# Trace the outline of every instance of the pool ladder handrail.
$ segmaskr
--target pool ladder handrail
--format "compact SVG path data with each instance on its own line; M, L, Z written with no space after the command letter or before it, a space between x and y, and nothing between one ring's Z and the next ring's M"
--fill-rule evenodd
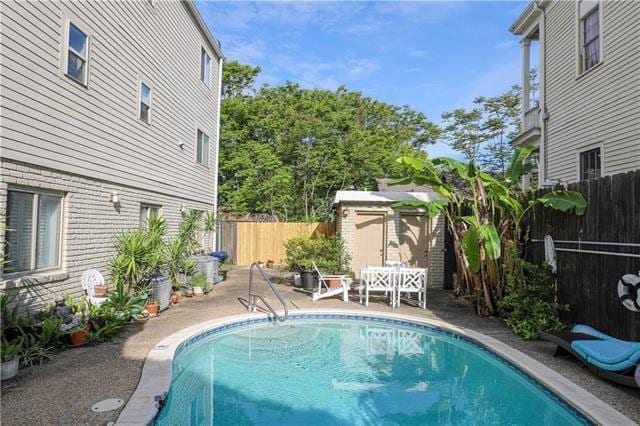
M281 293L264 272L263 268L256 262L252 263L250 268L248 309L253 312L256 312L258 298L264 304L273 315L277 321L284 322L288 317L288 305ZM277 311L261 296L252 292L253 282L253 272L255 266L278 299L283 306L284 310L284 315L279 315Z

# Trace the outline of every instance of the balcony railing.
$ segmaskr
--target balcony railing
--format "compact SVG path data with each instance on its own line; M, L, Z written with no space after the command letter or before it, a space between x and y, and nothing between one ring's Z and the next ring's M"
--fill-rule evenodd
M524 120L522 126L521 133L525 133L529 130L541 127L540 122L541 121L540 114L540 110L537 105L525 112L524 116Z

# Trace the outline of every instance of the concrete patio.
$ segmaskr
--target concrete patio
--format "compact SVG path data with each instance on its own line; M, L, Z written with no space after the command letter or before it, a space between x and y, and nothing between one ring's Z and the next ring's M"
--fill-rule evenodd
M118 418L119 410L103 413L94 413L89 409L94 403L109 398L128 399L136 387L147 352L161 339L185 327L205 321L247 312L239 299L247 299L248 268L235 268L229 280L216 286L213 292L206 296L184 300L158 317L142 323L127 326L127 331L116 341L98 346L77 348L59 354L50 362L42 366L22 370L15 381L2 384L2 423L6 425L49 424L105 424ZM400 313L441 320L489 335L514 347L550 367L640 424L640 391L617 386L597 378L571 358L553 358L553 345L543 342L524 342L510 332L499 319L479 319L469 307L452 298L449 292L438 289L429 289L427 311L405 304L394 310L382 300L375 299L368 309L359 304L355 296L348 302L342 302L339 297L312 302L309 295L282 283L279 287L290 304L290 309L303 308L334 308L365 309L387 312L394 311ZM274 282L280 281L280 275L274 272ZM265 284L263 294L270 295ZM276 304L273 296L267 299Z

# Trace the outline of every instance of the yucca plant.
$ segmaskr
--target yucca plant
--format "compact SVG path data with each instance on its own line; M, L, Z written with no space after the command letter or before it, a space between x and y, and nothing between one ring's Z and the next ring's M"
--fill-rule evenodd
M201 246L204 246L204 239L208 236L212 236L216 229L217 224L217 220L216 216L213 212L209 212L205 214L203 222L203 237L201 243L200 241Z

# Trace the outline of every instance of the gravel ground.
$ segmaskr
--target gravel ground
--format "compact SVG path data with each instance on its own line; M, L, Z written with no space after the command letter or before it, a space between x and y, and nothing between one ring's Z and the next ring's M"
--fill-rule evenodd
M51 361L44 365L21 370L17 378L2 384L1 407L1 421L3 425L107 424L117 418L119 410L103 413L94 413L89 409L94 403L109 398L129 398L136 387L147 352L161 339L183 328L200 322L247 312L238 298L247 298L248 269L244 268L233 269L229 280L216 286L213 292L203 297L185 299L159 316L143 323L127 326L127 331L116 341L98 346L77 348L60 353ZM370 303L370 308L362 307L355 298L346 303L337 298L312 302L308 295L282 283L283 293L290 303L290 309L317 308L367 309L379 311L388 311L443 320L455 325L472 329L498 339L525 353L558 372L640 424L640 390L634 390L606 382L593 375L572 358L553 358L554 345L540 341L526 342L511 333L500 320L494 318L482 319L474 315L472 310L452 298L449 292L438 289L429 289L427 310L403 304L401 308L393 310L382 301Z

